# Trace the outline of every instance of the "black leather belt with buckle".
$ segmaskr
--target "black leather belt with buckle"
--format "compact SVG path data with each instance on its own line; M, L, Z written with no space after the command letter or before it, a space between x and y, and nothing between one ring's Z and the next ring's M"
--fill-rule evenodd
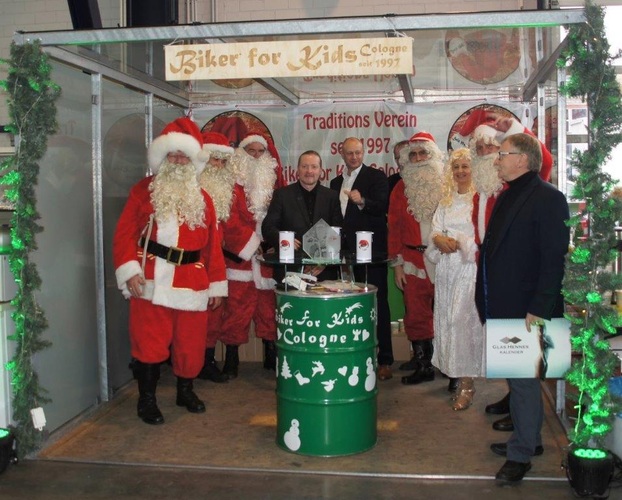
M408 248L416 251L422 253L424 253L427 248L427 245L419 245L415 246L411 245L404 245Z
M200 260L200 250L194 250L190 251L175 247L169 247L158 243L150 239L147 245L147 252L156 256L164 259L168 262L176 266L194 263ZM145 238L141 237L139 245L144 248Z

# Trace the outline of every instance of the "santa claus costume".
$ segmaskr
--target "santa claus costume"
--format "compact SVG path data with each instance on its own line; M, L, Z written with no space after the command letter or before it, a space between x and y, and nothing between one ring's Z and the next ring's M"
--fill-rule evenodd
M239 362L238 347L248 342L250 323L254 323L256 337L262 339L264 346L264 368L276 369L276 327L275 314L276 300L274 290L276 284L272 277L272 269L260 263L257 258L262 252L262 241L261 226L266 214L274 189L283 183L277 152L272 142L261 134L251 133L242 140L231 159L232 168L236 171L238 178L234 189L233 200L229 218L223 222L224 234L223 242L229 287L229 296L224 310L222 340L226 346L225 364L222 372L234 379L238 373ZM264 152L254 157L245 151L249 146Z
M193 381L203 364L208 303L226 294L225 268L214 208L210 198L199 186L196 174L204 168L201 136L197 126L188 118L179 118L166 126L161 134L148 148L148 161L153 175L138 182L131 190L115 231L113 246L114 265L118 287L130 302L129 330L131 343L132 368L139 387L138 416L148 424L160 424L164 421L155 398L160 363L171 357L173 372L177 377L177 405L196 413L205 412L205 406L193 391Z
M224 228L223 223L229 219L233 198L233 193L236 180L236 174L229 161L234 150L229 144L228 138L219 132L207 131L202 133L203 143L203 150L208 158L204 169L199 175L199 185L210 195L215 208L219 232L222 240L224 237ZM220 371L215 358L215 351L216 345L222 333L224 306L214 309L208 309L207 339L204 364L198 375L200 379L212 381L216 383L224 383L228 381L228 376Z
M414 370L413 374L402 378L404 384L416 384L434 379L434 370L431 363L433 351L433 337L434 265L424 258L434 212L441 197L442 174L443 164L442 154L436 145L433 136L426 132L418 132L410 138L409 145L401 150L402 178L391 193L388 216L388 246L389 258L394 259L392 265L395 269L397 287L403 289L405 306L404 328L413 348L413 358L399 367L403 370ZM426 158L419 161L416 155L419 150ZM414 160L409 156L415 151Z

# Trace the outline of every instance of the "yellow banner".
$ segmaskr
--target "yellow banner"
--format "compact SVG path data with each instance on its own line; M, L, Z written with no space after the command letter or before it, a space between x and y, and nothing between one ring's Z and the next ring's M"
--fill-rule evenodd
M406 37L384 38L294 41L208 44L174 45L165 46L166 80L197 80L239 78L273 78L342 75L401 74L413 74L412 38Z

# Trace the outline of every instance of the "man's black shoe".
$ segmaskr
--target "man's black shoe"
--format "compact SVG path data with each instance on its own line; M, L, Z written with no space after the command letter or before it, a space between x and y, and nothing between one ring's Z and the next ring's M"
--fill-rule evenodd
M485 407L485 413L490 414L500 415L509 413L510 411L509 402L510 404L510 393L508 392L505 397L496 403L490 404Z
M514 429L513 421L512 420L511 415L507 415L507 416L497 421L493 422L492 427L494 430L506 432L512 432Z
M491 451L496 454L502 456L507 456L507 443L494 443L490 445ZM535 448L534 456L539 456L543 454L545 449L540 445Z
M522 480L525 475L531 468L531 462L523 463L510 460L508 459L497 473L495 479L498 484L511 484Z

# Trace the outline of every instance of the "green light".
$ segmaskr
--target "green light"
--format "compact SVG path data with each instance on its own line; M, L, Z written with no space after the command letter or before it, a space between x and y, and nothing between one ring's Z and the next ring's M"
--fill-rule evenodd
M4 439L5 438L9 435L9 431L5 429L0 429L0 439Z
M607 453L599 449L579 448L573 452L575 456L580 458L591 459L602 459L606 457Z
M573 252L570 258L574 263L586 263L589 259L591 254L590 250L583 248L576 248Z
M600 293L592 291L586 294L587 301L592 304L599 303L602 301L602 297L601 297Z

